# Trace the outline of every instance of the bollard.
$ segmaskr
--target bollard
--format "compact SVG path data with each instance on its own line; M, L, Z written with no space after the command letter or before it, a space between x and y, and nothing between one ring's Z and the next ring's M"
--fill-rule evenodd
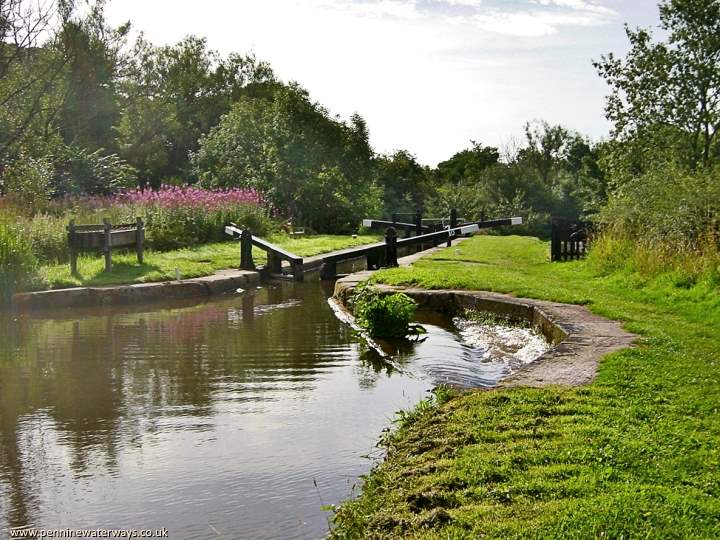
M336 261L332 260L324 262L321 266L320 271L320 278L323 280L332 280L336 279L337 275L337 268Z
M299 282L304 281L304 271L303 262L297 263L291 263L292 273L293 271L293 277L294 281Z
M105 259L105 272L112 272L112 264L111 251L112 247L111 224L108 218L103 218L104 239L104 243L103 248Z
M453 229L457 227L457 210L453 207L450 212L450 229ZM451 247L452 245L452 237L450 234L448 237L447 243L447 247Z
M282 274L282 260L272 252L268 250L267 255L267 262L266 267L271 275L278 275Z
M385 247L386 255L385 265L389 267L398 267L397 256L397 233L394 227L387 228L385 239L386 245Z
M77 268L77 261L78 253L75 246L75 233L76 229L75 224L75 220L73 219L69 221L68 232L68 243L69 247L71 274L76 277L78 273Z
M250 230L246 229L241 232L240 245L241 257L240 268L243 270L248 270L252 271L256 270L252 254L252 234Z
M137 259L140 265L144 263L144 247L145 233L144 224L142 218L138 217L136 219L137 232L136 233L136 249Z

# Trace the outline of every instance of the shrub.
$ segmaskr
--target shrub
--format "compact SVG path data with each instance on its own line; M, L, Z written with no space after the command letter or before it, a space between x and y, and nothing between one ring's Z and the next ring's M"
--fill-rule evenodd
M418 327L414 327L410 324L416 311L417 303L404 293L398 293L386 295L381 294L369 286L361 286L352 298L352 305L358 324L367 330L372 337L385 338L404 338L410 334L417 333Z
M131 188L137 185L137 174L134 168L115 154L104 154L101 149L92 152L84 148L72 145L64 148L63 152L56 158L56 169L53 181L54 190L57 195L108 195L116 192L121 189Z
M0 177L0 188L9 200L15 204L16 208L22 209L23 213L30 214L34 212L43 210L47 207L50 196L50 187L53 171L52 165L45 160L21 156L20 158L7 166Z
M187 247L209 242L225 240L224 226L232 221L258 235L266 235L272 231L273 226L261 196L253 190L206 190L190 187L165 187L158 191L134 191L114 196L91 196L81 197L67 196L50 202L47 213L39 213L30 217L19 217L19 226L37 258L44 262L65 262L68 258L66 228L71 218L79 224L99 224L106 217L113 223L134 223L136 217L141 217L146 223L146 245L151 249L166 250ZM9 212L15 206L8 205Z
M37 262L32 252L31 246L22 232L9 218L2 216L0 220L0 303L8 301L14 292L34 279Z
M600 215L600 220L607 226L611 226L614 234L627 236L648 244L661 244L672 250L701 249L709 234L716 234L720 229L720 165L712 169L689 172L673 165L664 165L639 176L626 180L616 188L607 206Z
M163 186L159 191L139 190L125 194L123 198L131 213L141 217L146 221L148 245L156 249L164 250L190 246L212 241L220 241L224 239L224 226L231 222L250 229L257 235L267 234L271 228L263 198L257 191L249 189L208 190L190 186L181 187Z

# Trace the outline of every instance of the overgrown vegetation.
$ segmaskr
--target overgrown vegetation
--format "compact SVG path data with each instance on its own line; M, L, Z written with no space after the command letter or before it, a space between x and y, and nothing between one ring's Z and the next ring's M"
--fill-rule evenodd
M332 538L716 538L720 533L720 419L716 397L720 391L720 341L720 310L716 283L707 277L691 285L676 282L673 272L650 275L630 264L609 273L597 271L592 260L558 264L548 262L549 245L534 238L485 236L466 241L456 250L444 250L407 268L387 270L375 275L378 281L432 288L460 288L490 290L526 297L585 304L600 315L623 321L625 328L642 336L636 346L603 359L597 380L588 387L496 390L463 394L440 406L423 406L383 440L388 458L367 477L361 495L337 509Z
M7 300L12 294L32 280L37 266L37 261L32 252L30 244L22 234L18 234L12 221L0 215L0 304Z
M417 308L416 302L408 296L402 293L383 294L370 286L362 285L354 292L350 304L359 325L367 330L371 337L401 339L411 335L416 335L423 332L422 327L411 324Z

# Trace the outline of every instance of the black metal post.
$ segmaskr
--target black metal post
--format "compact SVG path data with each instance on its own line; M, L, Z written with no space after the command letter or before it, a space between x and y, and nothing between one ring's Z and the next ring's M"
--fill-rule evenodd
M112 227L109 219L105 218L103 219L104 239L104 243L103 248L105 259L105 272L112 272L112 260L111 256L112 242L111 229Z
M320 271L320 278L323 280L332 280L336 278L337 274L336 262L333 260L329 261L325 261L321 266Z
M304 269L302 263L293 263L291 264L293 275L293 280L299 282L304 281Z
M136 219L137 232L136 233L136 247L137 259L140 265L144 263L144 247L145 233L144 224L142 218L138 217Z
M68 230L68 244L69 248L70 260L71 274L76 277L77 273L77 258L78 254L75 245L75 221L73 218L69 223L67 230Z
M394 227L387 228L385 240L386 244L385 248L386 250L386 259L385 264L389 267L398 267L397 256L397 233Z
M250 230L244 229L241 234L240 242L241 258L241 262L240 266L242 270L248 270L252 271L256 270L252 254L252 234Z
M450 212L450 229L453 229L457 227L457 210L453 207ZM447 247L451 247L452 243L452 236L448 236L447 244L446 245Z

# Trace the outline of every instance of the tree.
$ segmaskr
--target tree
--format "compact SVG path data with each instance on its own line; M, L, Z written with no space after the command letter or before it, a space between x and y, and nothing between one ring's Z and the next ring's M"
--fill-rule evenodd
M142 178L156 186L164 177L179 176L188 181L192 180L192 170L189 163L190 154L197 150L199 139L218 123L222 115L227 113L234 103L246 95L262 94L266 89L262 85L274 82L274 76L269 66L249 55L230 54L227 58L208 48L205 38L189 36L174 45L155 47L140 35L129 57L128 67L120 81L122 108L118 129L118 141L124 157L141 171Z
M26 140L29 135L48 135L49 125L59 106L54 94L65 65L64 59L42 41L44 36L50 41L53 36L52 22L57 13L55 3L38 4L15 0L0 0L0 168L24 152L25 147L30 147Z
M457 153L447 160L438 164L437 169L437 173L441 180L456 184L464 180L476 179L482 171L498 162L499 158L499 153L497 147L485 147L481 144L471 140L472 148L463 150Z
M551 186L556 183L558 169L562 167L567 156L567 152L571 137L570 132L561 125L552 125L545 121L536 121L525 124L526 146L519 151L518 159L527 163L531 169L535 171L544 185Z
M83 17L76 16L71 7L61 10L62 24L58 39L58 46L67 62L65 74L65 90L59 125L63 138L68 145L80 145L93 151L101 148L110 151L115 148L113 127L119 118L119 106L116 88L116 82L122 60L122 50L131 27L129 22L117 28L110 28L105 21L104 14L106 0L96 0L90 7L89 13Z
M372 154L364 121L356 115L349 125L330 116L324 108L310 100L306 91L296 85L287 86L276 84L273 91L261 97L242 96L214 128L200 140L198 151L191 156L194 170L203 185L210 187L244 186L257 188L268 196L278 212L318 231L347 231L355 229L361 218L374 211L380 196L373 182Z
M667 42L654 42L650 30L625 28L632 49L623 60L610 53L593 64L612 89L606 104L606 117L614 124L613 135L618 140L632 141L643 140L651 144L677 148L677 153L691 168L708 165L718 158L717 137L720 126L720 3L716 0L665 0L659 4L661 28L668 33Z
M404 150L400 150L391 155L378 157L376 161L377 175L379 185L383 190L384 215L389 218L395 212L407 212L424 211L426 204L426 200L432 191L432 175L428 169L417 162L415 156Z

